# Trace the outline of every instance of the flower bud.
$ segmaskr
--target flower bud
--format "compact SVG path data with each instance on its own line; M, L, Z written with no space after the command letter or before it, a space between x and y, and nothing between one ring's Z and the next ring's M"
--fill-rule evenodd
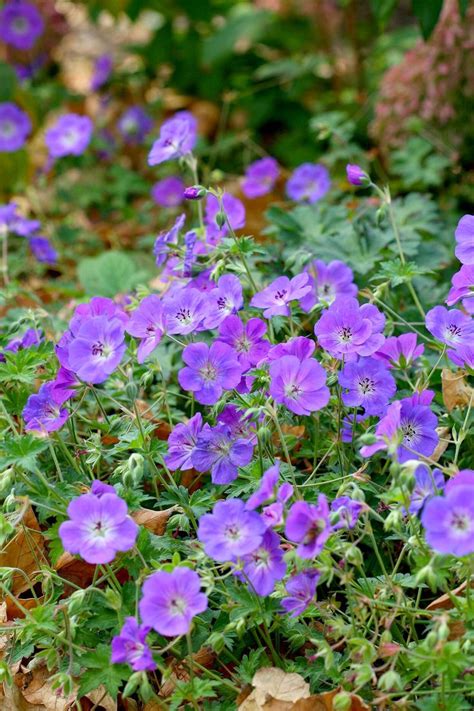
M401 511L395 509L390 511L386 519L385 518L384 529L387 531L391 530L400 531L403 525L403 515Z
M353 185L357 186L368 185L370 184L370 179L366 172L357 164L347 164L346 169L347 178L349 182Z
M350 694L345 691L341 691L335 695L332 701L332 705L335 711L348 711L352 706L352 699Z
M125 386L125 391L130 401L134 402L136 400L138 393L138 388L135 382L131 381L128 381Z
M187 187L184 191L183 195L184 199L191 200L200 200L207 195L207 189L200 185L193 186Z
M435 572L431 564L429 563L418 571L415 578L415 584L418 586L424 583L428 584L433 591L436 590L437 584L437 580Z
M69 596L68 601L68 606L69 614L73 615L77 614L80 610L83 604L84 599L86 595L86 590L76 590Z
M216 213L215 220L215 221L218 227L221 228L225 225L226 221L226 216L224 212L220 211Z
M378 688L386 692L389 692L395 690L401 690L403 687L402 681L399 674L392 670L390 670L381 675L378 681Z
M345 552L345 558L350 564L354 565L361 566L363 562L363 557L362 553L358 547L352 544Z

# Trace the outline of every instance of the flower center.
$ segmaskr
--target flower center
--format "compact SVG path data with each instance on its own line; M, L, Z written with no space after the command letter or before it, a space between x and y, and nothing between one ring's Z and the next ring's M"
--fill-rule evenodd
M241 532L239 528L236 524L229 524L225 529L225 534L226 538L227 538L233 542L237 542L241 537Z
M285 396L291 399L296 399L301 395L303 391L301 387L295 383L292 383L285 386Z
M65 131L62 138L63 143L65 147L70 148L74 147L77 141L77 133L74 129L70 129L66 131Z
M203 380L210 382L215 380L217 375L217 370L212 364L208 362L199 370L199 372Z
M460 511L456 511L452 513L450 525L453 530L457 533L461 534L465 534L469 532L471 528L472 523L470 518L467 514Z
M359 390L362 395L369 395L375 393L375 386L374 381L367 377L360 380L358 386L359 384Z
M326 521L323 519L317 519L313 521L303 540L304 545L308 545L315 541L320 534L325 530L326 526Z
M14 135L15 131L15 127L13 123L13 122L5 120L0 125L0 131L1 135L5 138L9 138Z
M226 297L224 296L220 296L217 300L217 304L219 309L222 310L230 310L230 305Z
M329 283L323 283L318 286L317 290L318 296L322 298L326 301L333 300L335 295L333 285Z
M29 28L29 24L25 17L15 17L12 22L12 28L14 32L18 34L23 35L27 33Z
M92 355L98 357L103 358L107 358L111 354L112 350L107 344L97 341L92 346Z
M247 353L250 351L251 347L251 342L244 336L242 336L242 337L236 340L235 343L235 348L237 352L243 352Z
M264 568L268 569L270 566L270 552L264 548L260 548L250 555L257 568Z
M447 338L453 340L457 340L461 337L462 333L462 328L452 323L453 324L449 324L446 328L446 334Z
M187 603L184 598L180 596L176 596L169 601L169 610L171 614L176 615L185 615L187 608Z
M142 657L144 649L144 645L138 642L126 641L125 646L127 653L131 662L136 661Z
M408 421L401 422L401 430L403 437L404 444L408 446L412 447L418 442L420 432L419 427L412 422Z
M176 319L184 324L188 325L192 323L192 315L190 309L185 307L181 307L177 312L176 315Z
M282 302L280 303L285 303L285 297L287 293L288 293L286 289L282 289L275 292L274 297L275 301Z
M344 343L349 343L352 339L353 335L351 327L345 326L341 328L340 328L338 332L338 336L340 341Z

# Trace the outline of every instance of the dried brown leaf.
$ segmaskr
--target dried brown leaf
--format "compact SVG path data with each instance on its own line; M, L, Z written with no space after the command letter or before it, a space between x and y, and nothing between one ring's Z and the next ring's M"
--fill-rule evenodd
M436 462L441 458L447 448L449 443L450 433L450 427L438 427L436 429L439 439L438 443L434 451L430 457L430 459Z
M132 517L138 525L142 525L156 535L161 535L165 532L166 524L172 512L176 510L176 507L171 507L167 509L159 511L157 511L141 508L134 512L133 511Z
M21 671L16 674L13 681L20 691L22 697L29 704L44 711L66 711L75 700L75 695L74 693L67 697L62 696L60 690L52 688L50 681L51 673L47 670L46 666L40 666L30 671Z
M441 378L442 384L442 394L444 403L449 413L456 407L463 408L474 402L474 389L465 382L465 374L461 371L453 372L446 368L442 370Z
M238 711L290 711L293 707L295 702L310 697L310 686L301 675L294 673L287 673L280 669L272 667L259 669L252 680L253 692L238 706Z
M34 575L39 569L41 563L45 561L44 552L44 540L35 514L30 506L25 505L16 524L18 531L15 536L11 539L0 554L0 567L19 568L25 575L18 572L13 575L12 586L11 590L14 595L18 595L31 587L26 577L34 579Z

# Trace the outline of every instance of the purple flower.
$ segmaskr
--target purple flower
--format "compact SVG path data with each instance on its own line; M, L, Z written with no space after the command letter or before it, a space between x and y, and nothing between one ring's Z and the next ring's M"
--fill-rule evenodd
M113 637L111 645L111 662L115 664L120 663L128 663L134 671L152 671L158 667L153 660L152 653L146 642L146 638L152 627L143 625L139 625L134 617L127 617L119 635Z
M320 164L304 163L296 168L286 185L286 192L289 198L295 201L305 201L309 203L314 203L321 199L328 191L331 185L329 173L326 167Z
M18 213L18 207L16 203L12 202L8 204L0 206L0 228L4 228L9 232L24 237L29 237L40 228L40 222L36 220L29 220Z
M108 54L104 54L98 57L97 57L94 64L93 75L91 79L91 91L95 92L105 84L109 78L113 68L113 58Z
M93 130L93 124L90 118L73 113L69 113L59 117L53 126L46 131L45 136L45 140L51 158L60 158L69 155L79 156L84 153L90 142Z
M308 503L305 501L298 501L293 504L290 509L287 516L285 528L285 535L291 541L299 543L296 552L301 558L314 558L323 550L324 544L330 535L332 531L329 518L329 508L326 496L320 493L317 505Z
M19 150L25 143L29 134L31 133L31 122L28 115L14 104L10 102L0 103L0 152L13 152Z
M263 521L264 521L266 528L272 528L281 525L283 522L283 516L284 508L283 503L277 501L265 507L263 507L261 515Z
M280 359L272 362L269 370L271 379L269 392L276 402L284 405L291 411L299 415L308 415L312 412L319 410L326 406L329 400L330 394L329 390L326 386L326 373L322 366L315 360L310 358L301 361L295 356L285 356Z
M289 355L295 356L301 361L309 358L313 355L316 345L314 341L308 338L302 336L298 336L291 339L285 343L278 344L270 349L267 358L268 361L272 361L277 360L284 356Z
M227 274L220 277L217 284L217 288L210 291L208 295L208 314L205 319L203 324L206 329L211 329L218 326L230 315L235 313L243 307L243 299L242 286L239 279L235 275Z
M255 512L245 510L244 502L239 499L228 499L224 501L218 501L211 512L200 517L198 531L198 539L203 543L206 554L218 562L224 562L233 561L255 550L261 544L265 530L265 526L259 515Z
M12 0L6 3L0 11L0 39L15 48L21 50L28 50L32 48L38 38L42 34L44 27L44 23L41 14L35 6L25 0Z
M265 309L263 315L267 318L278 315L289 316L291 312L289 304L293 301L300 299L311 291L310 285L308 284L309 278L307 273L303 272L290 279L284 276L279 277L275 280L267 287L254 295L250 303L251 306Z
M456 364L456 365L474 370L474 347L470 346L459 346L456 351L449 351L449 356L450 360Z
M175 334L186 335L197 330L203 330L203 321L208 313L208 303L205 295L201 292L193 288L187 287L171 291L163 298L163 312L166 333Z
M460 219L455 232L455 236L457 244L455 251L456 256L462 264L466 264L469 265L474 264L474 215L465 215Z
M68 367L83 381L94 384L103 382L118 366L126 349L124 338L124 324L117 319L109 319L105 316L96 316L82 323L68 348Z
M279 477L279 469L280 463L278 460L274 465L264 472L259 488L251 495L246 504L246 509L253 510L274 497Z
M232 437L249 439L255 445L257 441L255 426L252 422L251 417L245 411L238 409L235 405L229 404L224 407L217 417L217 422L226 424L229 428Z
M156 259L156 265L161 266L165 262L170 249L169 245L172 244L176 245L178 241L178 236L184 226L186 217L184 213L177 217L173 225L170 229L159 234L155 241L153 252Z
M99 498L107 494L112 494L116 495L116 491L114 487L103 482L99 480L94 480L91 485L91 490L90 488L91 493Z
M423 507L427 501L439 491L443 490L445 482L442 472L438 469L431 471L426 464L420 464L415 471L415 485L410 496L410 501L409 512L416 515Z
M232 347L236 354L243 371L244 372L261 361L268 353L270 346L269 342L262 338L267 329L265 322L258 318L252 318L244 324L238 316L230 315L220 324L218 341L225 343Z
M117 125L118 130L126 142L130 144L140 144L152 129L154 122L147 112L141 106L132 106L123 113L118 120Z
M311 289L300 301L300 306L305 312L309 312L316 304L331 305L337 298L344 297L356 297L358 290L357 285L353 283L353 273L349 266L338 260L332 261L328 264L320 260L314 260L304 270L308 272Z
M469 346L474 340L474 320L457 309L448 310L442 306L436 306L426 314L426 327L435 338L450 347L456 350L459 346Z
M271 192L280 174L280 170L277 161L271 157L265 157L252 163L247 167L244 178L242 182L242 191L247 198L251 199L263 196Z
M212 245L216 245L228 234L229 228L227 222L228 221L233 231L243 228L245 225L246 214L244 205L239 199L229 194L225 193L222 197L222 207L227 221L220 227L216 224L216 217L220 210L219 200L213 194L208 194L206 202L205 213L206 234L208 242Z
M474 553L474 500L472 487L460 485L452 488L443 496L434 496L426 502L421 515L421 522L425 529L426 541L437 553L450 554L460 557Z
M334 357L347 360L354 360L356 355L367 356L372 354L381 347L384 341L384 337L381 332L384 328L385 318L381 312L372 304L359 305L356 299L344 297L336 300L322 315L316 324L314 330L320 345Z
M184 196L184 191L185 187L183 181L177 176L169 176L155 183L152 189L151 194L154 201L162 207L171 208L179 206L183 202Z
M446 494L454 488L459 486L468 487L474 487L474 470L468 469L460 470L454 477L449 479L445 487Z
M199 200L206 196L207 192L206 188L202 186L189 186L184 189L183 197L187 200Z
M373 355L373 357L384 361L389 368L395 367L402 369L409 367L417 359L424 353L424 345L417 345L417 335L413 333L407 333L397 337L388 337L383 344Z
M249 582L252 587L259 596L267 596L273 591L276 581L281 580L284 576L286 572L286 564L283 559L284 553L280 546L280 537L273 531L267 530L264 535L261 543L255 550L243 557L243 572L244 576Z
M29 246L33 255L39 262L53 265L57 263L58 254L50 242L48 238L38 235L29 238Z
M384 412L389 401L396 391L396 384L394 379L387 369L385 364L372 358L361 358L356 362L347 363L339 374L339 382L343 390L342 399L346 407L363 407L366 415L376 415Z
M68 418L69 414L66 408L61 408L60 403L54 392L52 382L46 382L40 388L38 393L30 395L23 410L22 415L25 422L25 427L27 431L35 431L45 434L60 429L64 424Z
M346 169L347 179L352 185L359 186L363 185L368 179L367 173L359 166L356 164L347 164Z
M23 335L12 339L3 347L3 352L11 352L15 353L23 349L28 348L33 345L38 345L43 339L41 330L31 328L26 330ZM5 362L5 357L0 351L0 362Z
M152 166L171 160L179 158L191 152L195 145L197 138L197 121L190 112L182 111L163 123L160 129L159 137L154 143L148 157L148 164Z
M439 440L436 428L438 421L436 415L431 411L430 404L434 395L433 391L423 391L412 396L393 403L388 407L386 415L379 421L375 433L377 440L374 444L362 447L361 453L364 457L391 446L397 448L397 456L400 463L417 458L417 455L429 456L434 452Z
M96 296L91 298L89 302L81 304L75 309L74 313L69 325L71 332L75 335L81 326L90 319L96 316L106 316L108 320L117 319L125 326L128 320L128 316L119 305L115 303L112 299L106 297Z
M285 611L291 613L291 617L296 617L303 613L313 601L315 597L317 584L320 577L320 572L316 569L311 569L295 575L288 580L286 584L286 589L289 594L289 597L282 599L281 604Z
M80 384L79 380L73 372L62 366L61 366L58 371L54 380L52 382L51 380L53 397L58 404L62 404L76 395L76 389Z
M182 388L194 392L195 397L198 402L205 405L212 405L216 403L224 390L234 389L240 381L242 370L236 355L228 345L216 341L210 347L201 342L188 345L183 352L183 360L187 366L180 370L178 374L178 380Z
M331 517L333 530L344 529L352 529L356 524L360 514L364 508L364 504L362 502L354 500L347 496L342 496L333 500L331 504Z
M114 493L108 493L98 496L90 493L79 496L70 502L67 511L70 520L63 522L59 528L59 533L64 549L70 553L79 555L87 562L93 564L103 564L111 562L115 557L117 552L129 551L134 546L138 533L139 528L128 514L126 502Z
M191 461L194 468L200 472L211 471L212 483L221 485L231 483L238 475L238 468L247 465L251 461L253 452L253 444L247 439L233 437L230 428L225 424L219 424L212 429L207 423L197 436L196 444L191 454Z
M474 313L474 263L471 265L463 265L459 271L452 276L452 287L445 302L450 306L456 304L459 300L463 299L463 306L470 314Z
M164 332L162 305L161 300L155 295L149 295L142 300L137 308L133 311L129 320L126 326L126 331L131 335L141 339L138 347L137 356L138 363L143 363L147 357L159 344Z
M186 423L181 423L175 426L168 438L168 452L164 459L167 466L171 470L188 470L193 468L192 456L196 446L197 438L202 428L202 415L198 412Z
M169 637L186 634L190 631L192 619L207 609L208 603L206 595L201 592L201 582L197 573L185 567L176 567L172 572L160 571L154 573L146 579L143 585L143 595L139 605L140 614L145 624L149 625L161 635Z

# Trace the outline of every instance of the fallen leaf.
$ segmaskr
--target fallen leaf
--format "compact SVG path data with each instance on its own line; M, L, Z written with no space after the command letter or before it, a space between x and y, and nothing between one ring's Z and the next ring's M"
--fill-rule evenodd
M450 434L450 427L438 427L436 429L439 439L438 443L434 451L430 457L430 459L436 462L439 460L447 448L449 444Z
M27 578L34 582L35 573L39 571L41 564L45 562L44 551L44 540L36 517L31 507L26 503L14 524L18 531L15 536L11 539L0 554L0 567L19 568L25 575L18 572L13 575L11 591L15 596L29 589L30 585Z
M179 681L189 681L190 677L187 665L182 664L171 658L170 666L172 670L171 674L164 681L160 689L159 695L162 697L167 698L172 695L176 687L176 683ZM210 647L202 647L197 652L192 655L193 659L202 666L206 668L211 668L215 660L215 653ZM199 670L197 672L199 675Z
M66 580L83 589L88 587L92 581L96 567L95 565L89 564L67 552L65 552L58 559L54 567L56 571L60 572L61 577Z
M456 407L467 407L470 403L474 402L474 389L465 382L465 374L461 371L453 372L446 368L442 370L441 378L442 384L442 392L443 400L449 413Z
M310 687L300 674L289 673L277 668L269 667L259 669L252 679L253 691L238 707L238 711L290 711L294 706L294 702L310 697Z
M161 535L165 532L166 524L172 512L176 510L176 507L171 507L164 510L158 511L141 508L132 513L132 518L138 525L142 525L156 535Z
M450 596L457 596L464 592L466 588L466 580L463 583L453 590L451 591L450 595L444 594L431 602L426 609L429 610L445 609L448 610L453 608L453 604ZM474 587L474 580L471 586Z
M99 706L105 710L103 711L117 711L117 702L109 695L104 686L101 685L95 689L87 693L86 698L92 702L92 706ZM82 698L81 701L82 704Z
M67 697L62 696L60 689L53 689L49 681L51 674L44 665L37 667L31 671L27 670L18 672L14 677L14 682L20 691L22 697L30 704L43 711L67 711L75 700L75 694L73 693Z

